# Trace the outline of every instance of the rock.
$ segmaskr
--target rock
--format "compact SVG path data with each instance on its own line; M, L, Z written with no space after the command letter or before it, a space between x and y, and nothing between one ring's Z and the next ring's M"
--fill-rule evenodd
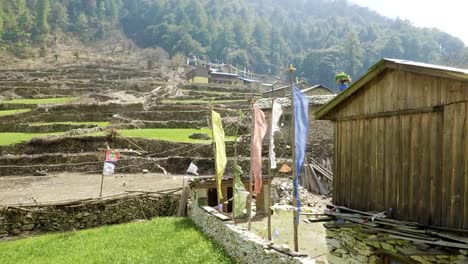
M192 139L203 140L209 140L212 138L210 137L205 133L195 133L191 135L188 137Z
M47 173L43 170L36 170L33 174L33 176L47 176Z
M143 168L142 173L145 174L149 173L149 170L145 169L144 170Z
M23 231L30 231L34 229L35 225L33 224L26 224L28 225L23 225L21 229Z
M80 219L82 219L84 215L82 214L84 213L79 213L75 215L75 218L79 220Z

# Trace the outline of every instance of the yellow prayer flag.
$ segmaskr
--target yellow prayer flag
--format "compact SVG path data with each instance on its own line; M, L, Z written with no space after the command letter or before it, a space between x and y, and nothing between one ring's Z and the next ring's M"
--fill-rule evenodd
M218 189L218 195L219 199L223 199L222 191L221 186L222 178L226 167L227 161L226 155L225 140L225 136L224 131L222 125L222 120L220 114L212 110L212 122L213 136L213 140L215 144L215 157L216 177L218 186L217 191Z

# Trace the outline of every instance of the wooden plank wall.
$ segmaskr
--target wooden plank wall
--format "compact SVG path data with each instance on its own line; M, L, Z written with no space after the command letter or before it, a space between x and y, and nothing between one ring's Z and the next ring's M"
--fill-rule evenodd
M338 119L348 117L414 109L444 105L468 100L468 82L464 82L457 80L447 79L399 70L388 69L383 72L371 80L342 104L333 109L327 117L327 119Z
M335 153L334 200L336 204L367 211L382 211L393 207L397 219L419 222L423 224L455 228L468 229L468 102L445 105L445 111L367 119L337 121L335 133ZM418 100L426 100L423 93L417 96Z

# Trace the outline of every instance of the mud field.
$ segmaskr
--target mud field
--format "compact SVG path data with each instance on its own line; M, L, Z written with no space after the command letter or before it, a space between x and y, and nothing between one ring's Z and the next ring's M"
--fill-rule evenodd
M0 205L38 202L39 203L77 199L82 199L99 197L101 178L101 174L86 174L62 173L41 177L34 176L8 177L0 177ZM127 191L156 191L165 190L173 188L182 187L184 179L184 175L172 175L154 174L117 174L113 176L105 176L104 181L103 196L107 196L126 192ZM186 177L185 181L189 180Z

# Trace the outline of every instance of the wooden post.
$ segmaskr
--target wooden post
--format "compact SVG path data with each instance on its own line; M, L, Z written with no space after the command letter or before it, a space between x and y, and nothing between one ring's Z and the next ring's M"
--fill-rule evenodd
M291 113L290 132L291 130L290 137L291 141L292 159L292 164L293 184L296 179L296 165L295 148L296 150L295 141L295 116L294 109L295 105L294 104L294 94L293 73L294 69L291 63L289 69L290 73L291 95ZM293 215L294 239L294 251L298 252L298 218L297 205L296 198L297 200L295 189L293 186L293 208L294 206Z
M102 197L103 190L104 176L104 171L103 169L102 175L100 187L100 196L98 197ZM110 148L107 142L106 144L106 151L110 150ZM104 163L108 161L106 159Z
M272 239L271 215L272 197L272 181L273 177L272 174L271 161L269 156L268 161L268 206L267 210L268 220L268 240L271 241ZM272 136L274 136L273 131L273 109L274 99L273 92L273 88L272 86L271 95L272 101L272 105L270 119L271 119L270 126L270 131L269 148L271 148L271 144L273 143L271 139Z
M248 231L252 230L251 229L252 211L253 189L252 191L253 179L252 160L252 143L251 145L250 152L251 158L250 163L250 167L249 186L249 200L248 209L249 213L248 224ZM253 139L255 121L254 117L253 106L253 100L252 98L251 105L251 143Z
M236 189L235 183L236 179L234 177L233 188L232 207L232 218L235 226L236 225L237 225L234 212L235 212L235 206L236 206L234 197L235 198ZM237 140L239 127L240 126L236 125L236 129L234 147L234 156L235 166L237 166L238 157L237 150L238 144ZM240 175L241 179L241 183L242 181L242 175ZM240 110L240 107L239 108Z

